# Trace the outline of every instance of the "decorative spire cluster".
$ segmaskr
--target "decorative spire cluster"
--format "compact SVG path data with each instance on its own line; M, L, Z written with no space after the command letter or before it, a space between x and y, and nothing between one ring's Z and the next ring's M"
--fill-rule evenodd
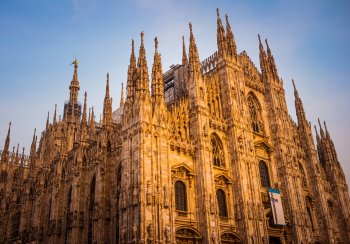
M229 15L225 15L226 21L226 34L221 20L219 12L219 9L216 9L217 13L217 40L218 52L224 57L237 58L237 50L235 41L234 36L229 23L228 16Z
M260 60L260 65L263 76L267 77L268 76L276 80L280 80L278 74L274 58L271 51L267 41L267 39L265 39L265 43L267 48L267 54L265 51L260 38L260 36L258 33L259 44L260 56L259 54Z

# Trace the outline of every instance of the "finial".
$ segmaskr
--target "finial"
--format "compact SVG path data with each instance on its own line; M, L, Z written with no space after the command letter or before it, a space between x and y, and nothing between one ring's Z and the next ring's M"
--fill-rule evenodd
M192 33L192 24L193 23L189 22L190 33Z
M140 34L141 38L141 46L145 45L144 44L144 33L143 30Z
M134 39L132 39L132 52L134 52Z
M77 67L78 65L78 60L75 56L74 65L75 66Z
M86 104L87 96L87 92L85 90L84 97L84 104Z
M225 15L226 23L229 23L228 19L228 15L226 13Z
M322 128L319 117L318 120L318 121L320 128Z
M155 44L155 51L158 52L158 40L156 36L154 40Z
M218 18L219 16L219 8L216 8L217 16Z
M261 45L261 38L259 33L258 36L259 42Z

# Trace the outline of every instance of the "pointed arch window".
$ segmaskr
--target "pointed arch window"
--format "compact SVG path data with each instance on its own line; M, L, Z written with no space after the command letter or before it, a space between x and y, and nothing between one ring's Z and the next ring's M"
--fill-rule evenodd
M176 210L183 211L187 211L187 200L186 189L186 185L181 181L176 181L175 186L175 204Z
M261 114L261 107L257 99L251 94L249 94L248 97L247 101L248 103L248 107L251 119L251 126L254 132L259 133L263 133L264 129L263 122Z
M221 189L218 189L216 194L217 196L217 200L219 212L219 216L222 217L228 217L227 208L226 200L226 196L225 192Z
M211 138L212 160L214 166L223 167L225 166L224 161L224 155L223 148L222 144L220 140L217 136L213 135L212 134Z
M263 161L260 161L259 164L259 170L260 174L261 186L266 187L270 187L270 183L269 176L268 168L267 164Z

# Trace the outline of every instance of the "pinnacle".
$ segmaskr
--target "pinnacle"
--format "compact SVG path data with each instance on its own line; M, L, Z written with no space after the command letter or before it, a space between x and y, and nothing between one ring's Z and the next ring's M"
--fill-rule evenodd
M184 36L182 36L182 46L183 50L182 59L182 65L187 65L188 63L188 62L186 51L185 44Z
M155 44L155 52L158 53L158 40L156 36L154 40Z
M141 46L144 46L144 34L143 30L140 34L141 38Z

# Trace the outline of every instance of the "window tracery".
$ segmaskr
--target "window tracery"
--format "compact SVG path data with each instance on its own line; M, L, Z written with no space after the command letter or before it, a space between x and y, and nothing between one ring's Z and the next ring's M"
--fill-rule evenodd
M249 112L250 113L251 123L252 128L254 132L259 133L264 133L264 126L261 113L261 107L257 99L251 94L249 94L247 99Z
M225 167L224 159L224 155L223 148L222 144L220 140L217 136L213 135L212 134L211 139L212 159L213 165L219 167Z

